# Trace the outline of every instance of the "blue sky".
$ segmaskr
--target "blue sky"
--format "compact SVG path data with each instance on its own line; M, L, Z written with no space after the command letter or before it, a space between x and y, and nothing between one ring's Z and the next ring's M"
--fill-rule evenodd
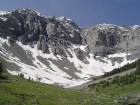
M75 21L76 24L80 27L85 27L94 24L99 24L103 23L119 25L131 25L129 26L136 25L140 25L140 0L0 0L0 11L5 10L9 10L20 9L26 7L28 7L37 11L47 16L56 16L54 17L63 16L69 18Z

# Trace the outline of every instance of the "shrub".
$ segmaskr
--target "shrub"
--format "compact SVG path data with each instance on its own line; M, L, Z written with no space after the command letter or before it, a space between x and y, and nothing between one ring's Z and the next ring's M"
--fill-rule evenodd
M22 73L21 72L19 76L24 78L24 74Z

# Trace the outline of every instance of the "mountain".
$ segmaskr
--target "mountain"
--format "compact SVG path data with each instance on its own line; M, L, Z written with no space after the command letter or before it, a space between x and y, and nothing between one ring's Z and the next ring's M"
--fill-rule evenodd
M139 50L140 44L139 46L140 27L136 25L134 26L118 26L110 24L104 24L94 25L83 28L79 28L73 20L63 17L55 17L45 16L29 8L20 9L11 11L0 11L0 54L1 58L7 62L7 69L9 73L16 75L22 73L26 79L30 77L37 81L43 82L45 83L58 85L66 87L69 87L77 85L82 84L90 80L94 76L102 75L103 74L116 68L132 62L139 58Z

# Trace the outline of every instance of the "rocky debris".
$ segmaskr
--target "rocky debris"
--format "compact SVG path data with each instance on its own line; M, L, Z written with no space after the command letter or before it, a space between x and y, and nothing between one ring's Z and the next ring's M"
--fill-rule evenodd
M57 29L57 28L55 24L53 23L48 23L46 29L46 33L47 31L48 38L55 37L56 37L57 34L58 36Z
M44 39L42 42L42 52L45 53L50 53L49 50L48 44Z
M55 37L53 37L46 39L45 38L42 34L41 36L40 34L39 39L37 46L38 50L42 50L43 53L50 53L49 48L50 45L52 51L54 55L59 55L63 57L67 57L67 52L70 56L72 54L67 50L67 46L65 45L67 45L65 41L62 39Z
M37 100L36 99L33 103L33 104L38 105L39 105L39 101Z
M68 42L63 39L58 38L54 37L53 37L48 40L50 41L48 41L51 46L53 54L55 55L59 55L63 57L67 57L67 53L70 53L67 49L67 45L66 47L67 44L66 43ZM69 55L70 55L71 54L69 54Z
M29 42L29 39L27 35L25 35L27 34L23 35L21 39L21 43L25 45Z
M113 57L108 59L112 60L111 61L114 66L114 64L115 60L117 63L122 63L124 58L125 57Z
M108 64L108 62L104 60L100 57L98 57L94 56L93 58L100 61L101 62ZM115 63L115 60L114 61Z
M140 94L138 93L136 94L126 95L122 95L118 98L125 100L133 102L140 102ZM123 105L136 105L138 104L132 103L126 103Z
M16 41L15 42L15 37L11 35L12 36L8 37L8 41L11 45L11 43L15 43Z
M42 35L39 36L39 42L38 40L37 46L38 50L42 50L43 53L49 53L49 49L47 48L49 48L44 36Z
M79 58L81 60L85 60L86 59L85 54L85 52L79 48L77 48L76 50L75 48L75 52L78 59Z
M40 34L39 39L37 46L38 50L42 50L42 44L44 40L44 36L42 34L41 36Z

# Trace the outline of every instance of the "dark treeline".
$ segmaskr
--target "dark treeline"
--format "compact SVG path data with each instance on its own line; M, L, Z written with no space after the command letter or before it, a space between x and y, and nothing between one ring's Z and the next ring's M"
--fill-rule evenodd
M136 67L138 66L140 69L140 66L137 65L139 65L140 65L140 60L139 58L138 60L130 64L129 63L127 64L122 67L113 69L111 72L106 72L102 77L104 78L112 75L126 71L134 68L138 68Z
M1 74L2 74L4 70L3 71L3 66L2 62L0 62L0 78L2 78L2 75Z
M6 77L1 75L3 74L1 73L7 73L6 68L6 63L1 57L0 60L0 79L6 79Z

